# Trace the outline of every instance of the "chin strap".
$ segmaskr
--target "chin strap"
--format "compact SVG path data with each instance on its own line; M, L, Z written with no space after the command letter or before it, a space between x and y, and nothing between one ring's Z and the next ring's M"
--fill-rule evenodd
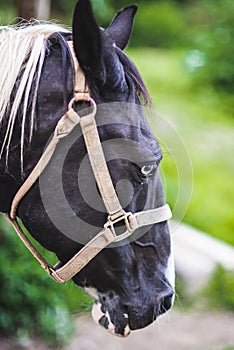
M95 117L97 109L95 101L90 96L89 91L85 83L85 77L79 65L74 52L72 42L68 42L75 70L74 97L69 104L68 110L64 116L60 119L56 127L52 138L36 166L16 194L12 202L11 211L7 216L20 238L33 255L54 280L60 283L64 283L73 277L91 261L96 255L113 242L117 242L126 239L138 228L169 220L172 216L170 208L167 204L159 208L133 213L124 211L120 203L112 182L110 174L105 159L96 124ZM28 192L47 166L54 152L59 141L71 133L78 124L80 125L91 164L100 193L108 213L108 218L106 223L101 231L63 266L59 263L53 267L49 265L28 239L21 228L16 218L17 208L21 200ZM81 117L73 108L73 104L79 101L89 102L91 112L86 115ZM116 234L115 225L122 222L126 229L124 233Z

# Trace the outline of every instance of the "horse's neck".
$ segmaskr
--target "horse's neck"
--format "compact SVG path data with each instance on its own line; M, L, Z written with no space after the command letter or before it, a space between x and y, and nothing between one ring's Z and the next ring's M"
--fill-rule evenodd
M19 188L22 181L20 167L19 151L18 148L20 147L16 147L9 152L8 158L6 161L6 154L3 154L0 160L0 212L9 212L12 200L15 194Z
M17 183L11 175L7 174L6 174L3 176L0 175L0 211L5 213L9 213L10 211L11 203L15 194L18 189L18 187Z

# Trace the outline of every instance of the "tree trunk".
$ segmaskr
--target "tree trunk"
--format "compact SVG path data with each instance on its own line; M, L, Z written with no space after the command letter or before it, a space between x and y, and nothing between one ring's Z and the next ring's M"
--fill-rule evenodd
M17 0L17 6L18 16L26 20L29 20L33 18L46 20L48 19L50 14L50 10L51 0Z
M48 20L50 15L51 4L51 0L37 0L37 18L39 19Z

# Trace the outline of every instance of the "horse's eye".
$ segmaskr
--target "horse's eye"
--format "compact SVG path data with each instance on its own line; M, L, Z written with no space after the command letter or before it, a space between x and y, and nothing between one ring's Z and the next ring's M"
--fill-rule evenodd
M156 169L156 165L155 164L152 164L148 165L144 165L141 169L142 176L143 174L145 177L149 177L154 175Z

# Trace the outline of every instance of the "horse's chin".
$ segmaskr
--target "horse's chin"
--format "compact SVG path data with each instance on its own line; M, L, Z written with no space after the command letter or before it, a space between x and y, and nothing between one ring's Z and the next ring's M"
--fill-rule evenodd
M123 314L122 321L117 325L113 324L110 318L109 312L108 311L104 311L104 309L101 303L97 301L95 301L94 305L93 303L92 314L93 320L98 324L102 326L106 329L113 335L120 337L127 337L130 333L130 329L128 323L128 316L127 314Z

